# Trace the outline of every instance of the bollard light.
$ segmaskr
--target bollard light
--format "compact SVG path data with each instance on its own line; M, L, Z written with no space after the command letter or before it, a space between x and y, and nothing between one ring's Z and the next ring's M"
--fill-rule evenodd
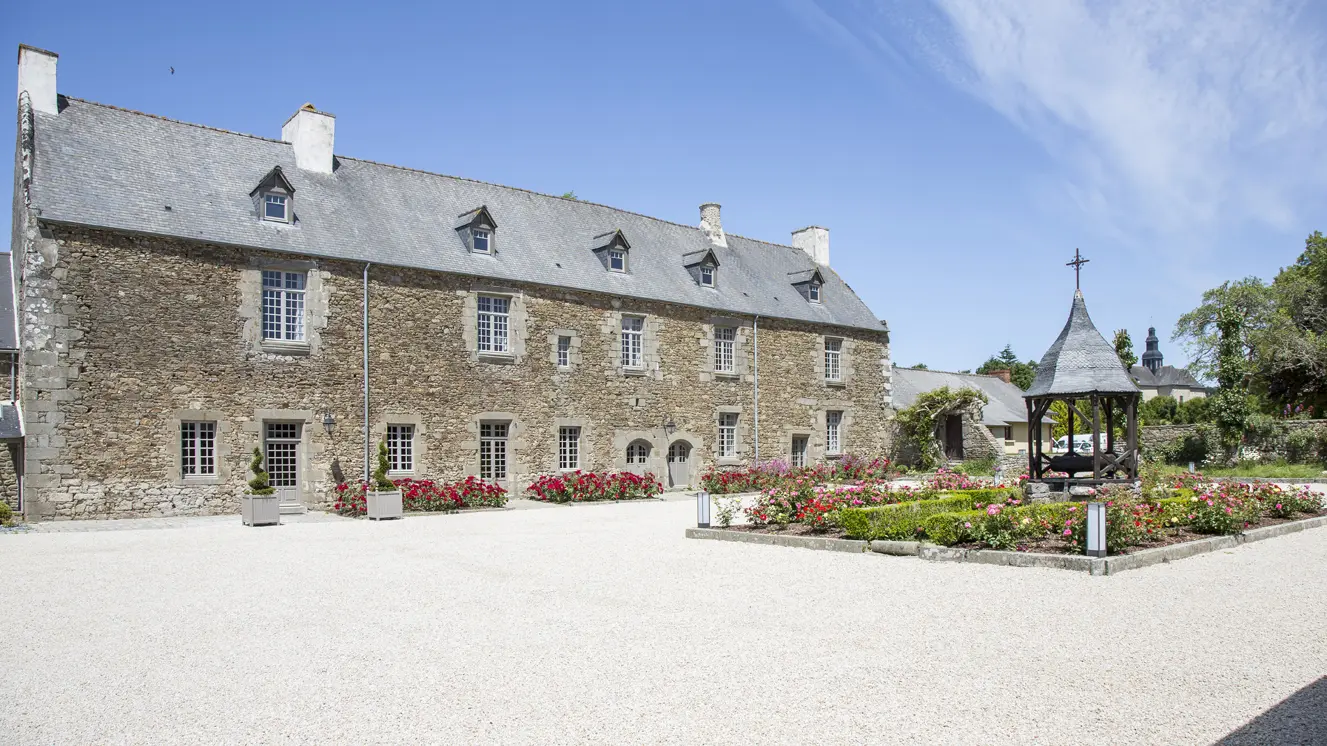
M710 528L710 495L706 490L697 491L697 526L700 528Z
M1087 504L1087 555L1093 557L1106 557L1106 504L1093 502Z
M1191 474L1195 473L1195 463L1191 461L1188 465L1188 470Z

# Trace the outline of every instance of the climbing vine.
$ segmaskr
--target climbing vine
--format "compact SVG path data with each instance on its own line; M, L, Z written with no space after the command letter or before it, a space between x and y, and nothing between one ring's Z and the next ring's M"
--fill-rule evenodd
M917 466L922 469L933 469L942 459L943 453L936 437L936 430L943 418L955 413L963 411L978 403L983 405L988 402L987 396L980 391L970 388L951 389L944 386L919 395L912 405L897 412L896 418L902 445L911 447L917 454Z
M1250 408L1245 383L1245 362L1242 343L1243 318L1238 310L1230 306L1224 306L1218 311L1216 323L1219 334L1217 349L1217 375L1219 388L1213 399L1211 408L1222 444L1226 449L1226 458L1231 461L1235 459L1247 422Z

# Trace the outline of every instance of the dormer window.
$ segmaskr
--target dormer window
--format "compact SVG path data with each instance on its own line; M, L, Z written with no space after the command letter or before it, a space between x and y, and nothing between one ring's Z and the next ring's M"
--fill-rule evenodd
M274 168L264 176L250 194L254 202L257 215L262 221L282 223L296 223L296 218L293 209L293 197L295 189L285 177L279 166Z
M808 300L815 303L820 303L821 287L820 283L813 282L808 285Z
M622 272L626 272L626 252L619 250L608 250L608 259L609 269L613 271Z
M632 247L620 229L614 230L599 234L593 237L590 248L594 253L606 270L624 274L629 272L629 261L628 256Z
M684 265L695 281L700 287L715 288L716 271L719 265L718 258L711 249L703 249L698 251L690 252L683 255Z
M494 233L497 226L485 205L459 215L455 228L469 253L488 255L496 255Z
M824 282L824 278L818 269L812 269L789 273L791 283L805 300L811 303L820 304L822 300L822 289Z
M264 195L264 206L263 219L268 220L282 222L288 222L288 199L285 195L269 192Z
M481 253L485 254L490 253L490 241L491 235L490 231L480 228L472 229L472 250L476 253Z
M700 267L699 274L699 282L702 287L714 287L714 267L706 265Z

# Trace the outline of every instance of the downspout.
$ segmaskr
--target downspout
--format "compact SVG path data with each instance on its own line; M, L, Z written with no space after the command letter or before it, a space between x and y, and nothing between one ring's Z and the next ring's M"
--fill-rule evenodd
M753 324L754 359L753 374L754 446L754 454L755 464L760 464L759 435L759 339L758 335L759 315L756 315Z
M363 270L362 334L363 340L362 372L363 380L363 442L364 472L363 481L368 484L370 476L370 425L369 421L370 399L369 370L369 307L368 303L369 285L369 273L370 263L366 263Z

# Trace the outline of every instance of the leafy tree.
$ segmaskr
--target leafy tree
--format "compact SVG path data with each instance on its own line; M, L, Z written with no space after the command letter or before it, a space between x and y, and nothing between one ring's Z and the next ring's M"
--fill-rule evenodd
M1142 403L1139 408L1139 418L1142 425L1155 425L1178 424L1178 402L1171 396L1157 396Z
M1031 385L1035 377L1036 369L1036 363L1032 361L1025 363L1019 361L1008 343L999 354L991 357L979 366L975 371L979 374L988 374L994 371L1007 369L1011 371L1011 382L1023 390L1027 390Z
M1177 406L1175 424L1194 424L1209 423L1213 421L1212 402L1212 397L1189 398Z
M928 366L923 363L918 363L910 367L916 369L923 370L927 370Z
M1139 359L1134 352L1133 345L1127 329L1120 329L1115 332L1113 342L1116 353L1120 360L1126 371L1131 370L1133 366L1137 364Z
M1228 460L1234 460L1249 416L1249 405L1245 382L1245 360L1243 354L1243 320L1238 309L1231 305L1218 310L1217 322L1219 337L1217 353L1217 373L1219 388L1212 403L1214 418L1223 444L1226 448Z
M1052 428L1052 436L1057 439L1069 434L1069 409L1066 401L1058 400L1052 403L1049 411L1055 422ZM1090 433L1090 423L1075 414L1074 419L1074 434Z
M1241 343L1245 355L1252 361L1254 354L1255 339L1259 331L1268 327L1275 313L1274 292L1260 279L1253 276L1233 282L1227 282L1216 288L1204 292L1202 305L1178 318L1171 340L1183 343L1190 360L1189 369L1197 378L1210 380L1215 377L1217 366L1217 349L1220 341L1216 323L1219 310L1228 307L1236 309L1244 318Z

